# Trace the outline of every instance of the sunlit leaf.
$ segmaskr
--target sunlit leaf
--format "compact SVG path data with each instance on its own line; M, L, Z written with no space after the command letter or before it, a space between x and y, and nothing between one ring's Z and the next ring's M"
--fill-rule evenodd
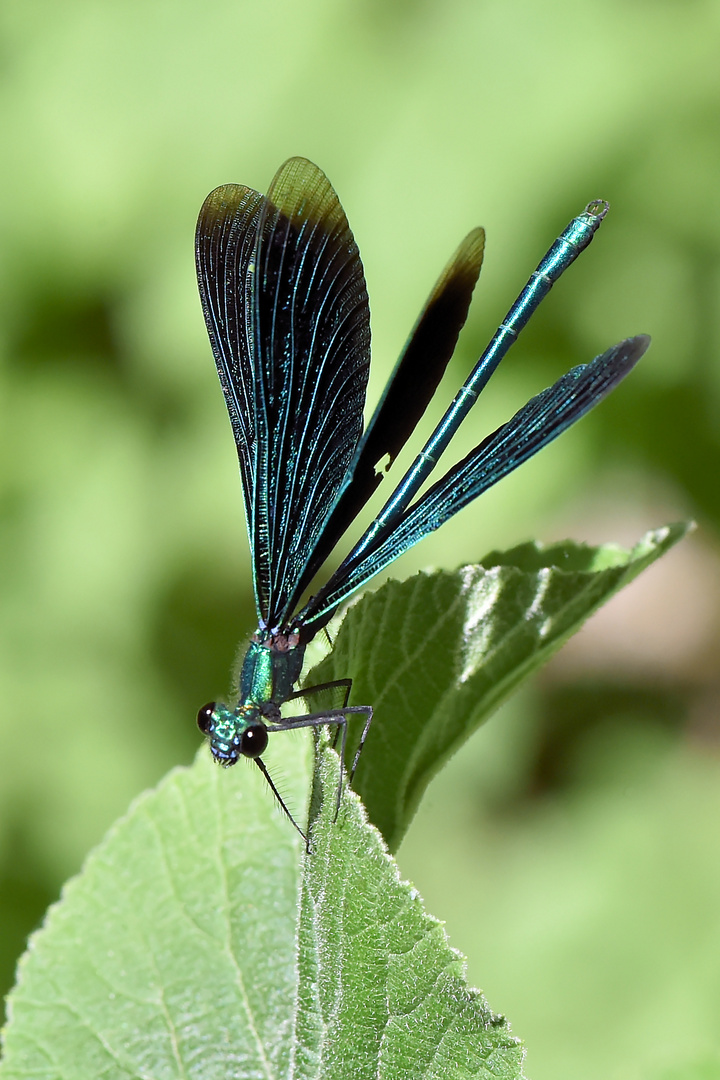
M397 847L432 776L523 679L539 668L598 608L685 535L689 526L679 523L649 533L629 552L613 544L594 548L569 541L549 546L527 543L503 553L494 551L478 564L455 571L420 574L402 583L393 581L359 601L346 615L332 653L309 674L308 685L348 676L353 678L352 703L372 703L375 717L353 784L392 851Z
M320 752L313 795L312 848L307 856L255 769L218 770L203 751L192 768L174 771L154 792L142 797L94 852L81 875L69 884L21 963L19 983L11 995L2 1080L126 1080L172 1078L362 1077L407 1078L471 1077L520 1080L523 1051L503 1018L493 1014L481 994L466 987L462 957L449 947L440 923L425 913L416 891L399 880L397 869L354 794L346 791L338 822L333 821L339 760L327 747ZM291 797L309 776L296 739L280 739L286 795L289 770L293 770Z

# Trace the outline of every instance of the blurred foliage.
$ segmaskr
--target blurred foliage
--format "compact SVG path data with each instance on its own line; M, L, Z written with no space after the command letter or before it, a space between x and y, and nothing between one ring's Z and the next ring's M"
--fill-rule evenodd
M225 691L236 643L253 627L253 607L236 461L195 292L192 243L195 215L209 189L230 180L265 188L279 162L297 152L318 161L337 188L364 257L373 313L374 355L371 400L377 395L429 288L462 235L477 223L488 228L486 262L473 313L442 391L447 399L553 237L590 198L605 196L614 208L594 243L539 311L458 441L457 456L564 370L631 333L651 332L653 349L621 390L579 426L400 562L397 577L431 564L452 567L531 536L631 542L647 528L688 515L699 520L698 537L630 593L637 600L584 632L573 662L560 656L541 683L495 723L454 767L471 779L446 783L433 820L419 816L399 858L471 962L471 973L530 1043L528 1071L536 1080L679 1075L684 1063L714 1061L717 1049L718 837L718 532L720 528L720 218L715 205L720 166L720 0L484 0L234 3L8 0L0 12L0 100L5 152L0 205L0 668L3 708L0 720L0 971L7 986L23 941L49 899L135 794L194 753L197 705ZM472 917L479 905L498 935L475 942ZM594 1047L590 1072L582 1042Z

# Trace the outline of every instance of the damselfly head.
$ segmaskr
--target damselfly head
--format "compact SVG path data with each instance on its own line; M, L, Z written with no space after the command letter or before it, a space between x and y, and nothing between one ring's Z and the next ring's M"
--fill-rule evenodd
M257 759L265 750L268 740L268 732L265 724L258 718L257 709L244 707L234 710L221 703L212 702L200 709L197 718L198 727L208 737L211 752L215 761L224 767L228 767L236 763L240 756Z

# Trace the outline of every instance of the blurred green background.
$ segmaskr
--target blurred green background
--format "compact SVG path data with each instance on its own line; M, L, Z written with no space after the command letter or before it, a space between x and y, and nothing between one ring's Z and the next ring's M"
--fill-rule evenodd
M196 295L192 245L196 213L210 188L230 180L265 189L278 164L294 153L316 160L337 188L363 255L373 310L373 402L434 279L464 233L478 223L488 228L486 260L473 311L442 393L447 400L555 234L593 197L608 198L613 211L592 246L545 303L458 441L456 457L562 372L631 333L650 332L654 347L625 385L593 415L396 565L397 577L430 565L453 567L527 538L635 541L646 528L691 515L700 523L696 534L612 604L438 776L398 858L469 961L469 975L528 1043L527 1074L537 1080L720 1077L720 762L719 747L720 529L720 0L375 0L177 1L7 0L0 10L0 96L4 165L0 179L1 626L0 675L0 979L7 988L26 936L88 851L136 794L195 753L198 705L226 691L236 644L253 628L252 596L236 458Z

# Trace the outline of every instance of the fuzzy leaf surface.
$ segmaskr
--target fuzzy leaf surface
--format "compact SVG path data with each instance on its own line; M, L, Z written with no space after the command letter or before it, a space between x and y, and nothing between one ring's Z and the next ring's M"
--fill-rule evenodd
M333 821L338 772L337 754L320 747L313 790L312 851L306 861L301 897L298 963L302 1000L296 1014L293 1077L299 1080L376 1080L445 1080L508 1080L522 1077L523 1050L504 1017L493 1014L482 994L465 983L465 959L449 945L442 924L426 913L417 891L403 880L378 831L370 823L356 794L345 791L338 821Z
M199 1080L363 1077L521 1080L523 1051L503 1018L493 1015L481 994L466 987L462 957L449 947L440 923L425 913L415 889L402 882L377 830L369 824L356 796L345 791L339 821L333 822L339 762L332 749L321 750L312 797L312 849L309 856L255 768L217 769L203 749L192 768L175 770L153 791L141 797L89 858L81 874L69 883L21 962L18 983L10 996L1 1080ZM299 807L310 785L309 737L282 735L272 761L287 800Z

